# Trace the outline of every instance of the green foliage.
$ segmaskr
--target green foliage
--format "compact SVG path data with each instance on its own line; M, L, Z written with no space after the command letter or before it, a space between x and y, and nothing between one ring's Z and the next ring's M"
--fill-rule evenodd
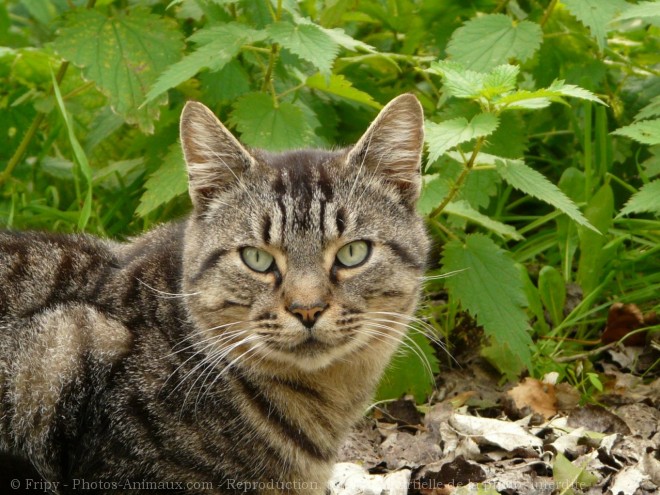
M586 470L586 463L582 466L576 465L570 461L561 453L558 453L553 464L553 478L557 486L562 487L560 495L575 495L574 487L579 487L580 491L595 485L598 481L598 477Z
M418 209L426 217L440 264L424 286L433 297L420 309L420 317L452 346L455 327L483 328L483 356L512 381L524 370L537 377L554 370L594 389L596 379L567 363L554 363L555 356L582 350L573 341L598 339L611 301L633 302L645 311L660 310L660 127L660 12L657 1L605 0L435 2L427 0L308 1L154 0L142 3L111 0L82 2L9 0L0 6L0 221L1 227L49 229L67 232L83 230L120 239L185 214L191 206L185 195L186 175L177 139L179 114L187 99L206 102L245 144L274 151L309 146L344 146L356 140L386 102L404 92L416 93L425 108L428 151ZM412 392L420 401L431 388L423 363L408 350L389 371L380 393L381 398ZM433 368L436 349L418 334L413 338ZM578 285L583 296L571 306L567 293Z
M434 374L439 371L438 359L435 355L434 350L422 333L412 330L404 342L402 349L392 360L388 367L382 380L376 395L376 400L383 400L400 397L406 394L413 395L417 401L421 403L426 399L428 392L434 381Z
M454 241L449 242L445 247L443 253L443 273L452 274L445 279L447 287L466 309L476 316L478 323L483 326L486 334L492 336L501 347L506 347L527 367L531 366L530 339L528 332L529 328L524 308L527 304L522 284L513 260L489 238L478 233L467 236L465 244Z
M543 175L527 165L523 161L519 160L495 159L495 166L497 171L505 181L515 188L528 195L550 204L567 215L577 223L591 229L595 230L572 201L567 197L563 193L558 187L553 184Z
M120 12L116 15L109 15L97 10L76 10L65 16L64 24L54 42L54 48L63 58L83 68L84 77L92 80L108 98L108 104L129 123L137 123L144 132L153 132L153 120L159 117L158 106L166 102L166 97L154 104L143 105L147 91L159 73L177 61L182 47L181 34L172 20L154 15L138 7L129 12Z
M519 22L504 14L492 14L471 19L453 33L452 37L447 47L447 51L452 59L470 69L485 72L499 65L504 64L513 58L521 62L528 60L540 46L543 34L540 25L526 20Z
M608 23L628 5L625 0L562 0L571 13L590 30L593 36L596 40L600 49L603 50L605 45Z
M426 127L426 138L429 148L429 162L433 162L450 149L455 147L460 144L492 134L496 129L499 122L497 116L487 113L482 113L477 115L469 122L462 117L442 122L438 124L429 121Z

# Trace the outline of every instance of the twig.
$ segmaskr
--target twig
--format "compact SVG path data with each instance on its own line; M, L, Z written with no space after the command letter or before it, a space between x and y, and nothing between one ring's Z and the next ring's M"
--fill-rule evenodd
M440 205L430 212L429 218L433 219L439 215L444 209L454 198L460 189L462 184L473 167L477 156L485 140L485 137L479 137L476 142L474 149L468 161L464 164L464 168L447 195Z
M583 353L577 354L571 356L567 356L554 358L554 361L558 363L562 363L575 361L587 358L601 353L604 351L616 346L620 342L616 341L592 350Z
M541 27L544 27L547 22L549 19L557 3L557 0L551 0L551 1L542 18L540 22Z

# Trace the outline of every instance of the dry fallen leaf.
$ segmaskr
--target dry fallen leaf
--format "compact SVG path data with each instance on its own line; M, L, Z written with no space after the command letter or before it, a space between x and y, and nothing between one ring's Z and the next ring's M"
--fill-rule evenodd
M625 304L618 302L611 305L608 315L606 327L601 337L602 342L607 343L618 341L630 333L647 325L644 315L637 305L633 304ZM624 344L630 346L644 346L646 339L646 332L639 332L631 335L624 340Z
M555 390L555 386L549 383L545 383L532 378L525 378L523 382L519 384L507 392L507 397L510 401L509 404L510 411L514 417L522 417L532 414L540 416L543 420L547 420L557 414L557 402Z
M331 495L407 495L410 481L411 471L406 469L383 475L372 475L359 465L350 463L339 463L334 465L333 472L328 487L328 493Z
M541 439L529 433L519 425L507 421L456 414L449 419L450 425L459 433L469 436L479 444L484 443L498 446L508 451L511 451L519 448L534 447L541 447L543 443Z

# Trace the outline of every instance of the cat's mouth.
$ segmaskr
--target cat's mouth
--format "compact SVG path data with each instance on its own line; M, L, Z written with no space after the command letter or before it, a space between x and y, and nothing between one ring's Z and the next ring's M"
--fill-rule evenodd
M290 351L296 354L305 354L325 352L329 350L333 346L325 342L318 340L314 335L310 334L306 339L292 347Z

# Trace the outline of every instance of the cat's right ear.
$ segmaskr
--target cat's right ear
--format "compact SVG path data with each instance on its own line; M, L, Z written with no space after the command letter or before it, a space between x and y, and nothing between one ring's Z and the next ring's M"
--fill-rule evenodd
M229 132L215 115L203 104L193 101L188 101L185 106L182 113L180 123L180 137L189 177L189 191L192 202L196 210L203 211L212 198L238 181L241 174L256 164L255 160L233 135Z

